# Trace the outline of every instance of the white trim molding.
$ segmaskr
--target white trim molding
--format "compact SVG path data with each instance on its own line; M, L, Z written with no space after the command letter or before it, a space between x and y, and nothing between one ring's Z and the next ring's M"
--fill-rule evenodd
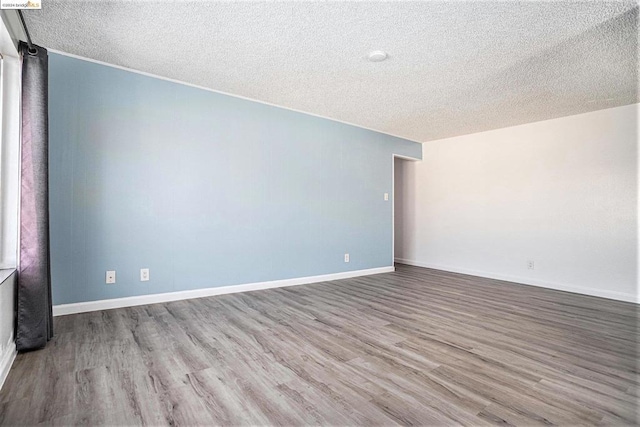
M640 295L629 294L620 292L595 289L562 284L509 275L456 267L428 263L407 259L395 258L396 263L445 271L481 277L511 282L518 284L527 285L550 289L615 300L640 304Z
M395 266L384 267L305 277L253 283L182 291L167 293L145 295L113 299L92 301L58 305L53 306L53 315L56 316L95 311L167 302L226 294L244 292L316 283L350 278L391 272L395 271Z
M12 335L9 341L9 344L2 355L0 355L0 388L1 390L12 366L17 354L16 346Z

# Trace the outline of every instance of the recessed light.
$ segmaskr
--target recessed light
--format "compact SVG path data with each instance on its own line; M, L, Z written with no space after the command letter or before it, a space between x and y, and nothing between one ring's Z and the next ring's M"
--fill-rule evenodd
M384 61L388 57L387 53L383 51L377 50L378 51L373 51L369 53L368 58L371 62L379 62Z

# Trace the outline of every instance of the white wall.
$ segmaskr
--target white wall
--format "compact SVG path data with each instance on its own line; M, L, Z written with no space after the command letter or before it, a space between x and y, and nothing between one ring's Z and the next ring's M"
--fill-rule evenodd
M2 79L0 87L0 98L1 102L0 115L0 255L0 303L0 387L1 387L15 357L16 353L14 339L14 322L16 275L13 271L17 264L18 207L19 167L19 140L20 124L19 120L20 92L20 64L17 51L11 35L5 26L6 11L2 11L0 25L0 51L3 55L2 68Z
M17 266L18 211L19 181L19 139L20 131L19 127L20 101L20 62L18 58L5 54L2 63L2 105L0 117L2 121L0 137L0 219L0 268L13 268Z
M638 130L639 104L430 142L423 144L423 162L401 162L396 169L396 229L395 256L397 261L433 268L507 280L622 300L640 302L638 295ZM528 269L528 260L534 261L534 270Z
M7 270L0 270L0 388L1 388L11 367L13 361L16 355L16 349L14 337L14 308L16 281L17 274L14 272L7 278L6 276Z

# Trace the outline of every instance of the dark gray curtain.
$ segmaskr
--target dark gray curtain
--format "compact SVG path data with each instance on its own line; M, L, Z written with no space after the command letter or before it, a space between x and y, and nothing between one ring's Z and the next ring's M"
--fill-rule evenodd
M18 275L16 343L18 351L27 351L42 348L53 335L50 270L49 238L48 179L48 53L46 49L36 46L34 51L30 51L25 43L21 43L20 50L22 61L22 116L21 161L20 230L20 251Z

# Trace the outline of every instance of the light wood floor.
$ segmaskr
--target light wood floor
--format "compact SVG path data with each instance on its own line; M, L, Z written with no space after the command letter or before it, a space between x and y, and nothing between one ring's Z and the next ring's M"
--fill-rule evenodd
M265 425L482 425L489 424L638 425L638 306L630 304L420 268L399 265L394 273L317 284L59 317L55 320L56 336L45 350L19 355L0 394L0 425L30 424Z

